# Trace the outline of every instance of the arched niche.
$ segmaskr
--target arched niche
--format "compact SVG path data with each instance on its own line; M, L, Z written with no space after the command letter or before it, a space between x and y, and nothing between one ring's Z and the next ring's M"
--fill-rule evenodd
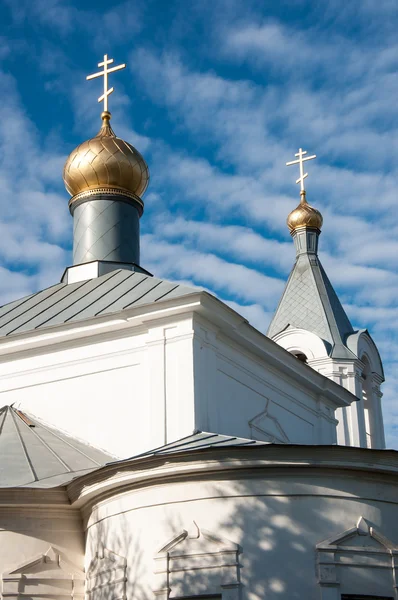
M346 342L347 347L361 360L364 356L369 363L371 372L379 378L380 378L380 383L384 381L384 372L382 362L376 345L372 338L367 330L359 330L348 336Z
M385 448L384 429L381 407L381 400L382 394L379 387L384 380L384 373L382 364L379 353L375 344L369 333L365 329L351 334L347 339L347 345L352 352L358 357L361 371L362 404L365 424L366 440L366 446L369 448Z
M321 358L327 358L328 356L327 347L325 343L320 337L313 333L299 328L288 327L286 329L274 336L273 340L288 351L302 360L302 356L306 356L306 362Z

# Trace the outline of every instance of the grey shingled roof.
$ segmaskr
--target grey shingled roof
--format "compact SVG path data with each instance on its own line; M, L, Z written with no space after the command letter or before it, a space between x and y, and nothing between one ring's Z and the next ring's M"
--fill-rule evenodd
M289 327L301 328L316 334L327 343L329 355L338 358L353 358L353 354L345 344L346 339L354 330L326 274L317 255L301 254L294 265L276 312L269 328L267 335L272 338L279 333Z
M182 452L193 452L199 450L207 449L215 447L220 448L231 447L248 447L268 445L270 442L261 441L220 434L199 431L195 431L193 434L157 448L121 461L116 461L112 464L115 464L131 460L140 459L153 456L165 456Z
M142 273L119 269L99 277L71 284L61 283L5 305L0 308L0 337L11 335L66 323L79 321L101 315L117 312L129 307L153 303L165 299L175 298L196 292L194 288L162 280Z
M0 409L0 488L20 487L37 488L50 488L66 484L76 477L83 475L99 468L110 461L114 461L115 457L70 436L48 425L43 423L27 413L23 413L9 406L5 406Z

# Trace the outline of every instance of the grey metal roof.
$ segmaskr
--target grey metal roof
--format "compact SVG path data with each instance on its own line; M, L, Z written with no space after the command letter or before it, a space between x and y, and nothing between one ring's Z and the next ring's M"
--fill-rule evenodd
M169 455L181 452L191 452L215 447L220 448L231 447L248 447L269 445L270 442L261 441L220 434L199 431L195 431L193 434L157 448L127 459L116 461L112 464L115 464L131 460L139 459L147 457Z
M355 332L317 256L313 254L309 255L305 253L298 257L290 275L280 302L268 330L267 335L272 338L276 335L290 326L307 330L316 334L327 343L329 355L338 358L353 358L353 354L347 347L345 343L347 336Z
M79 321L101 315L117 312L129 307L153 303L165 299L175 298L196 292L194 288L165 281L142 273L119 269L96 278L72 284L61 283L5 305L0 308L0 337L12 335L65 323Z
M108 462L113 461L115 457L70 436L38 420L31 415L19 411L10 406L5 406L0 409L0 488L18 487L39 488L50 488L66 484L76 477L83 475L99 468Z

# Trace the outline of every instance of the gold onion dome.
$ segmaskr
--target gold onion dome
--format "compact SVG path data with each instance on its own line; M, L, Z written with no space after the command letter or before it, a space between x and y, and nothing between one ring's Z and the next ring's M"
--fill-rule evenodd
M103 123L101 129L95 137L80 144L69 156L64 166L63 177L66 189L72 197L81 194L104 190L104 192L114 190L120 193L141 197L147 188L149 180L149 172L147 164L139 152L130 144L116 136L109 123L111 116L110 112L104 111L101 116Z
M287 224L291 233L292 233L297 229L303 227L308 227L321 229L323 222L323 218L320 212L316 209L309 205L306 199L306 194L303 189L300 194L301 196L300 203L289 215L287 219Z

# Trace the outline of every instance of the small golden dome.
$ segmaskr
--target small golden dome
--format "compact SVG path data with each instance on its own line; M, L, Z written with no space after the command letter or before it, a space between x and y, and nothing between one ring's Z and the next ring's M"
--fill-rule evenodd
M63 177L67 191L73 196L85 192L93 191L99 188L111 188L141 197L147 188L149 180L149 172L147 164L141 155L133 146L116 136L109 123L111 115L107 110L101 114L103 124L97 136L80 144L69 156L64 166Z
M287 224L292 234L297 228L304 227L309 227L321 229L323 222L323 217L319 211L308 204L305 192L304 190L300 192L301 197L300 204L290 213L287 219Z

